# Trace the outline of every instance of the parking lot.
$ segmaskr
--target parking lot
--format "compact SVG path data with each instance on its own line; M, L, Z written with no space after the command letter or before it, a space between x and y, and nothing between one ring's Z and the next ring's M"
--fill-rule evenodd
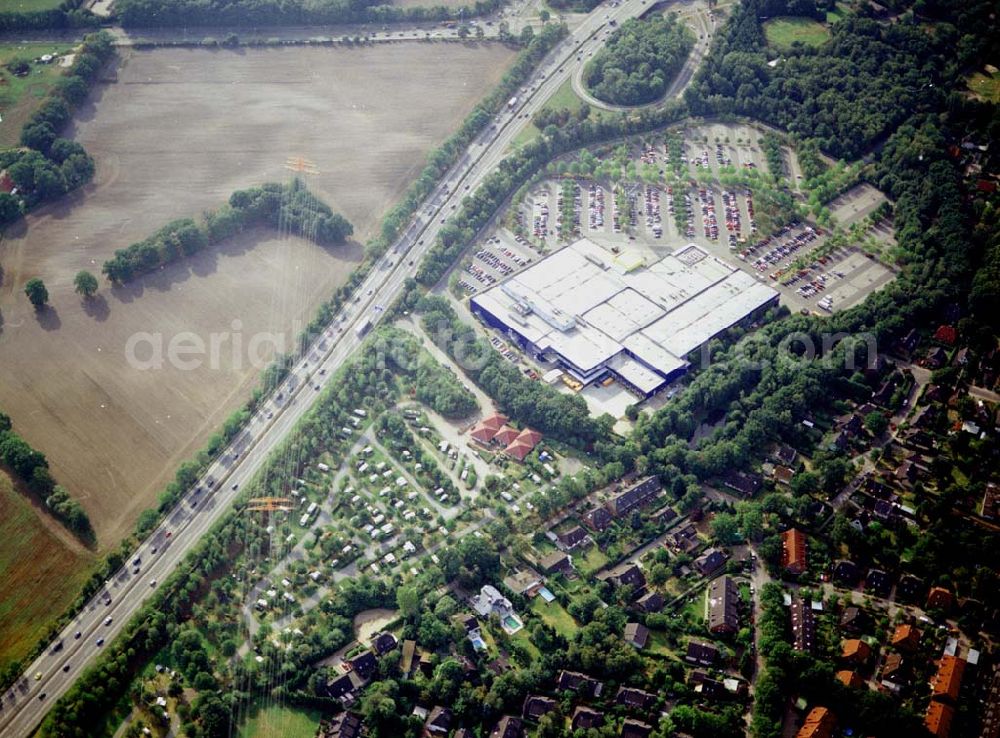
M476 245L471 260L467 261L459 275L458 284L466 295L472 295L490 287L533 262L539 255L526 240L502 229Z
M549 178L535 185L515 207L510 231L503 227L475 247L458 280L467 296L496 285L541 256L583 237L607 249L609 256L626 265L656 260L690 241L780 291L782 303L794 312L831 313L851 307L893 279L895 273L876 257L894 244L891 220L871 224L871 217L887 199L870 185L859 185L828 204L835 223L843 232L831 241L831 232L810 221L794 222L769 234L773 220L786 214L774 212L774 197L751 171L768 171L758 129L732 124L713 124L686 129L671 129L625 151L619 147L593 152L599 161L593 176ZM606 411L619 418L636 398L617 385L592 385L582 389L559 385L564 392L579 391L595 414ZM536 367L498 334L490 334L495 349L531 377L551 367ZM785 148L782 175L792 190L799 186L795 173L799 171L795 153ZM627 178L608 177L608 169L627 172Z

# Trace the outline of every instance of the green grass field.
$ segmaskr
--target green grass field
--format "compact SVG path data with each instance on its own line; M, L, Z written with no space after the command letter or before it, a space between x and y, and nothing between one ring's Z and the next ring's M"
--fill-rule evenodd
M239 730L239 738L309 738L315 738L322 713L315 710L308 710L286 707L268 707L259 710L253 714Z
M827 41L831 37L828 29L818 22L808 18L787 16L770 19L764 23L764 29L767 41L770 46L778 50L789 50L794 42L799 42L806 46L818 47Z
M45 43L0 44L0 115L3 119L0 123L0 147L8 147L18 144L21 128L30 115L38 108L46 94L64 70L57 63L45 64L32 64L31 71L26 76L20 77L13 75L4 65L12 59L19 57L34 59L46 54L61 55L70 50L70 46Z
M578 559L577 563L580 570L585 574L589 575L599 570L608 564L609 559L600 549L597 545L591 545L584 553L582 560Z
M41 522L36 512L22 495L14 489L8 475L0 470L0 587L0 667L11 661L23 658L44 633L47 626L69 606L87 577L92 559L89 555L72 551Z
M837 3L833 10L828 10L826 13L826 23L831 24L835 23L843 19L848 14L849 10L841 3Z
M55 9L59 7L61 0L6 0L0 4L0 12L17 13L43 11Z
M579 627L573 617L556 601L547 603L540 596L536 596L531 602L531 610L536 614L548 625L554 628L559 634L568 639L572 639Z
M577 96L572 87L572 81L568 78L553 94L545 104L542 110L557 110L566 108L575 113L583 102L581 98ZM539 136L540 132L533 124L529 124L512 140L511 147L516 149Z
M968 78L967 83L968 88L977 96L986 101L994 103L1000 102L1000 72L991 67L986 70L974 73Z

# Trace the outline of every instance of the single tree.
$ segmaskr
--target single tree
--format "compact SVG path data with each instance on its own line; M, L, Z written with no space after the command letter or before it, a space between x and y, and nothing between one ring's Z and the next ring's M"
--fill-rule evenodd
M42 280L38 278L31 278L25 285L24 291L32 304L37 309L44 307L48 301L49 297L48 292Z
M98 280L93 274L85 270L81 270L74 278L75 291L79 294L88 299L92 297L98 289Z

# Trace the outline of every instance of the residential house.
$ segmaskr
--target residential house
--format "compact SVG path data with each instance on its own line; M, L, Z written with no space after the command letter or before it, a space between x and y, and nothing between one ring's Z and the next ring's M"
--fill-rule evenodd
M502 619L504 617L513 613L513 607L510 601L491 585L487 584L482 586L480 594L472 597L471 602L473 608L480 616L485 617L495 614Z
M625 516L647 504L657 496L662 488L659 478L653 475L639 482L616 494L607 501L607 507L612 516L620 518Z
M584 706L577 706L574 710L571 717L571 730L574 731L601 727L604 723L605 717L603 712Z
M599 533L604 531L611 525L612 519L611 513L604 507L599 507L589 511L583 515L583 522L592 530Z
M931 701L926 712L924 724L929 732L938 738L948 738L952 721L954 716L954 708L947 704L937 701Z
M523 702L522 713L523 718L527 720L538 721L541 717L558 709L558 702L551 698L539 695L528 695Z
M905 336L900 339L898 346L903 352L908 354L913 352L916 349L920 342L920 333L915 329L911 329Z
M722 478L723 485L736 493L740 496L746 498L753 497L760 489L763 483L763 479L759 475L740 471L731 471Z
M646 581L645 577L637 564L623 564L609 571L598 575L600 579L612 582L615 586L620 587L629 586L636 590L645 587Z
M557 535L559 546L565 551L570 551L582 545L589 541L589 535L586 530L581 525L577 525L563 533Z
M649 738L653 730L653 726L643 722L634 719L628 718L623 723L620 733L620 738Z
M852 588L856 586L861 575L860 567L851 560L843 559L836 562L833 569L833 576L836 581L843 586L848 588Z
M695 568L702 576L709 577L713 575L721 569L726 563L728 556L719 549L713 547L707 549L698 557L693 562Z
M700 541L697 535L697 528L690 522L679 526L668 534L665 540L668 547L678 553L691 553L700 546Z
M474 615L467 613L459 613L453 616L453 621L458 625L463 628L467 635L476 634L480 632L480 623Z
M516 461L522 462L540 442L542 438L542 434L531 429L525 428L505 449L505 453Z
M805 534L795 528L791 528L782 533L782 543L781 564L783 569L790 574L798 576L807 570L807 551Z
M709 631L714 634L734 634L739 628L739 616L738 609L739 597L737 587L733 579L727 576L723 576L712 581L708 589Z
M343 712L327 720L322 720L316 738L358 738L364 734L362 719L350 712Z
M647 613L655 613L661 611L665 603L664 597L659 593L655 591L650 591L638 599L635 604L638 609Z
M872 622L871 617L863 610L856 606L849 606L844 609L841 615L839 623L841 629L848 633L859 634L864 633L870 629Z
M920 631L911 624L903 623L896 626L890 642L893 648L905 653L911 653L915 652L919 644L920 636Z
M921 600L926 589L925 582L920 578L911 574L905 574L900 579L897 585L895 599L907 602L915 602Z
M522 738L525 734L524 728L521 719L510 715L504 715L489 734L489 738Z
M706 673L699 670L695 670L691 672L689 681L693 685L692 690L694 693L705 699L715 701L728 697L723 682L717 679L712 678Z
M705 642L694 640L689 640L684 658L687 662L703 666L712 666L718 658L719 652L715 646Z
M453 718L451 711L447 708L435 705L429 713L424 725L424 733L434 735L445 735L449 732Z
M559 551L554 551L540 557L535 563L544 574L551 575L559 573L568 573L573 570L572 562L569 556L565 552Z
M651 709L656 702L657 696L645 690L636 688L623 686L618 689L615 699L615 704L631 709L641 711L647 711Z
M946 612L952 609L954 601L952 593L948 590L939 586L934 586L928 593L926 604L926 608L940 610Z
M930 349L927 353L923 363L927 367L933 370L943 367L947 362L947 353L942 347L937 346Z
M626 624L624 631L624 640L631 645L640 650L646 647L650 633L646 626L637 622L630 622Z
M863 678L854 670L841 670L836 672L835 678L845 686L854 688L863 686L865 682Z
M781 465L774 466L773 477L776 482L780 484L789 485L795 473L793 469L789 467Z
M544 583L540 573L529 567L525 567L503 578L503 582L506 587L517 595L534 596Z
M366 651L348 661L354 673L358 674L362 679L367 680L374 674L378 667L378 661L373 651Z
M884 571L879 569L870 569L867 574L865 580L865 590L869 592L875 596L883 599L888 597L891 591L893 583L891 575Z
M958 697L966 664L965 660L952 655L943 655L938 664L938 669L930 681L932 695L932 699L955 703Z
M882 685L891 691L898 692L908 685L909 681L909 665L901 654L893 652L887 654L883 664L880 681Z
M798 732L796 734L796 738L831 738L836 722L834 716L827 708L819 706L810 710Z
M813 613L808 604L800 598L794 598L791 604L790 613L793 637L793 646L796 651L812 653L815 646L815 621Z
M871 647L865 642L859 639L848 639L842 642L842 646L841 659L846 662L859 665L863 665L867 663L871 657L872 651Z
M392 634L387 632L382 632L374 636L372 640L372 648L378 656L382 656L395 649L398 644L396 637Z
M797 457L797 451L791 446L784 444L780 444L774 452L773 456L776 461L782 465L791 466L795 461Z
M576 692L580 697L591 698L599 697L603 689L603 683L587 675L577 672L562 670L557 677L556 686L556 690L560 692L569 691Z
M508 420L507 416L500 414L494 414L480 421L470 432L471 437L483 444L488 444L505 424Z
M352 703L365 684L365 680L355 671L351 671L328 681L321 691L322 695L334 699L340 700L346 704Z
M514 442L517 438L519 434L519 431L509 425L504 425L496 434L492 439L492 443L499 446L506 447Z

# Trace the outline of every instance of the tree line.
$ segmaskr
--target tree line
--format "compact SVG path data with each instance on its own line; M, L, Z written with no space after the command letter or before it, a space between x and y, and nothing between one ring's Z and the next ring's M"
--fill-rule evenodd
M472 368L465 370L489 396L495 399L502 410L523 425L532 427L558 440L580 447L586 447L609 436L613 420L606 416L596 419L591 418L584 399L578 396L562 394L550 386L529 379L517 367L506 361L483 338L477 338L472 328L460 320L447 300L441 297L428 295L421 298L416 306L421 315L422 324L429 336L448 336L442 347L453 357Z
M102 267L102 271L111 282L121 284L185 257L194 255L209 245L217 244L252 227L265 226L284 232L291 232L320 244L340 244L353 233L353 227L342 215L335 214L297 179L289 184L267 183L262 186L234 192L227 203L219 209L205 213L200 224L189 217L172 221L147 238L115 253Z
M616 30L585 69L584 80L589 90L600 99L616 105L642 105L661 98L684 63L693 46L694 41L692 33L672 16L655 16L647 20L629 19Z
M43 500L49 510L64 526L85 542L89 544L94 542L94 533L89 519L79 502L71 497L63 487L55 483L50 471L47 459L43 453L34 448L13 430L10 417L0 411L0 462L34 494Z
M55 28L92 28L99 25L99 19L88 10L81 8L85 0L64 0L56 7L44 10L6 11L0 12L0 32L35 30Z
M72 109L84 101L99 71L115 53L111 36L104 31L87 36L67 73L57 81L43 103L24 125L21 132L21 148L0 152L0 169L6 169L18 191L16 195L0 192L0 227L14 221L24 212L43 202L57 198L89 181L94 174L94 162L81 145L58 135L72 119Z
M124 27L220 26L249 27L287 25L320 25L434 21L463 18L491 13L503 4L500 0L477 0L466 7L458 8L431 5L419 7L398 7L376 0L317 0L313 2L270 0L241 0L234 2L223 0L118 0L114 11Z

